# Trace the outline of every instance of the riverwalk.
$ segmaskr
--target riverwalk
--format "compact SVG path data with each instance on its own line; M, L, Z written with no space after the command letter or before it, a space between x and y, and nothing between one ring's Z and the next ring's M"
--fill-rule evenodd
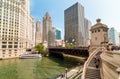
M73 79L71 78L77 76L78 73L79 75L82 71L83 66L78 66L74 68L67 72L67 76L66 73L61 74L58 78L55 79L67 79L65 78L69 79Z

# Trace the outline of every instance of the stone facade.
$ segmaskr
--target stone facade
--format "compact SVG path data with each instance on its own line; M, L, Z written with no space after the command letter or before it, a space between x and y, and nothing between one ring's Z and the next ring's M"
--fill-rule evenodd
M99 19L97 19L97 23L91 27L90 32L91 30L91 45L94 46L99 45L97 46L102 45L106 45L104 44L108 43L108 29L107 25L100 23L101 20Z
M33 47L34 45L34 33L33 35L34 31L34 20L32 16L30 14L30 1L28 0L0 0L0 37L1 35L0 44L0 58L3 59L8 58L19 57L19 55L26 53L26 49L29 49Z
M48 12L46 12L45 16L43 18L43 34L42 32L43 36L43 45L44 43L47 47L54 46L55 40L55 32L53 27L52 26L52 21L50 16Z
M35 40L35 45L41 44L42 42L42 26L40 21L39 19L36 23L36 27Z
M117 70L120 66L120 52L118 51L106 51L102 53L101 56L102 63L101 66L101 75L103 78L104 79L119 79L120 77L119 78L120 72L119 74Z

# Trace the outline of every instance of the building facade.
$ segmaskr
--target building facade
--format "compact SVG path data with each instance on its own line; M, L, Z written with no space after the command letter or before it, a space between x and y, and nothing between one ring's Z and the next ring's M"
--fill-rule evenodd
M84 26L85 30L84 33L85 31L84 44L85 46L89 46L90 45L91 35L90 37L90 32L91 24L92 24L89 20L85 18L84 21Z
M52 25L52 21L50 16L48 12L46 12L45 16L43 18L43 45L44 43L48 46L46 47L51 46L51 37L49 36L52 36L53 30Z
M36 23L36 27L35 38L35 45L41 44L42 42L42 26L40 21L39 19Z
M26 49L28 48L32 48L34 45L34 37L32 35L34 34L32 34L34 30L33 31L34 27L33 28L34 24L34 20L32 16L30 14L30 1L28 0L0 0L0 38L1 36L0 43L0 57L1 59L8 58L18 57L20 55L26 53Z
M91 33L91 46L98 46L105 45L109 42L108 37L108 29L107 25L103 24L102 24L100 19L95 20L98 22L94 25L90 27L92 28L90 29Z
M114 45L119 46L119 33L116 31L114 27L113 27L109 29L108 34L110 43L112 43Z
M64 39L65 37L65 42L74 43L76 43L78 47L79 46L84 46L84 35L85 37L84 28L84 7L79 3L77 3L72 6L68 8L64 11L64 22L65 26L64 24L65 28L65 36Z
M60 30L56 28L55 30L55 34L56 40L61 40L61 30Z
M55 28L53 26L52 28L49 32L48 37L48 47L52 47L55 46Z

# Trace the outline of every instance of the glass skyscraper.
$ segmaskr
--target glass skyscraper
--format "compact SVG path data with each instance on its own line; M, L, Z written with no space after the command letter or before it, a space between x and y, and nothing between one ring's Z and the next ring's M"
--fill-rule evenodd
M111 42L114 46L115 45L119 46L119 34L115 29L114 27L113 27L109 29L108 33L110 44Z
M56 40L61 40L61 31L60 30L56 28L55 30Z

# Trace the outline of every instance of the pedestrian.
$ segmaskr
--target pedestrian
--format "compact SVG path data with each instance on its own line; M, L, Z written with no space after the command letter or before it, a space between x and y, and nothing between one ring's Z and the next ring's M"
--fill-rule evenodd
M96 55L94 58L94 63L96 63Z
M65 77L64 76L63 72L61 75L61 78Z
M96 64L96 68L100 67L99 66L99 62L97 60Z

